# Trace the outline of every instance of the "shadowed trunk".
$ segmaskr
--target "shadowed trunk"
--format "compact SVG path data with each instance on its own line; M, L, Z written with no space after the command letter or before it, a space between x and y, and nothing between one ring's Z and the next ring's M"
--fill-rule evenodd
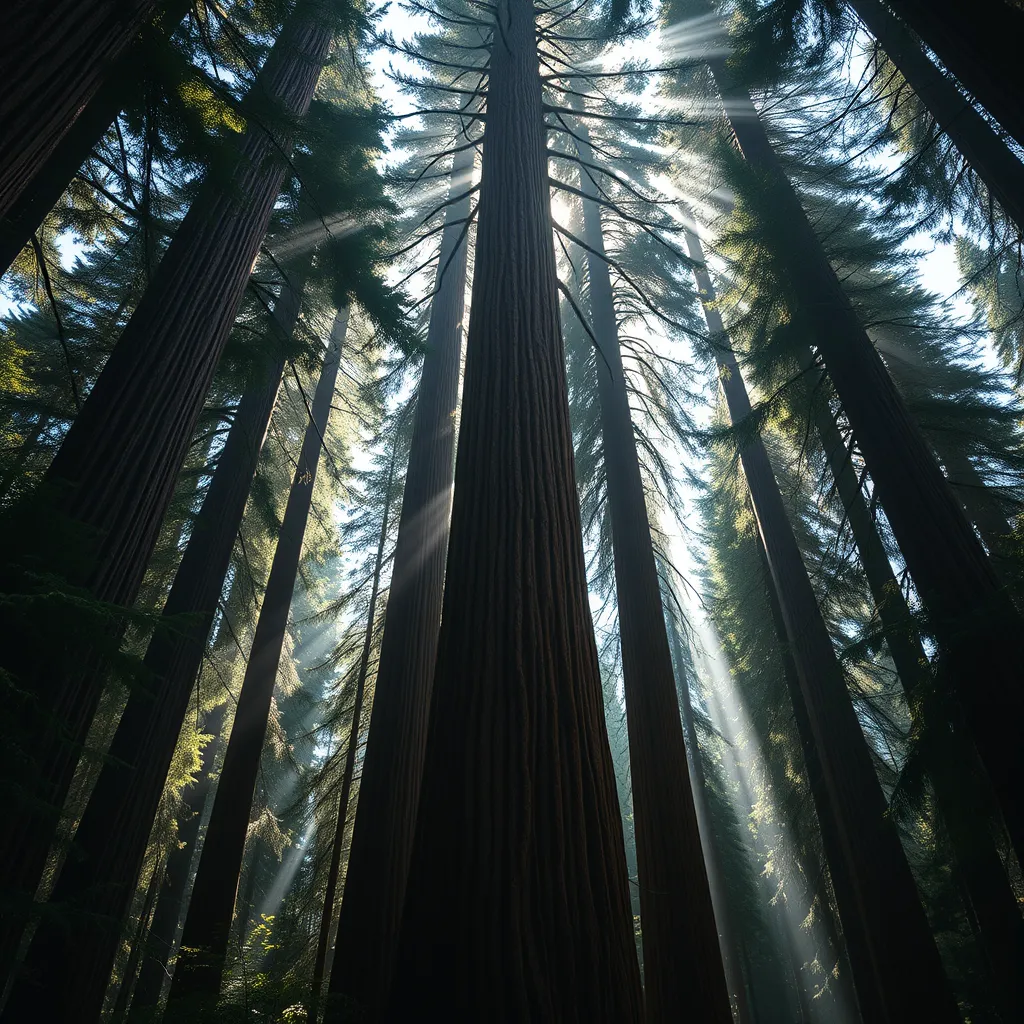
M0 625L0 660L22 688L16 712L22 747L4 750L5 776L18 781L11 791L16 803L0 843L11 903L28 904L36 888L74 770L123 628L117 607L130 606L137 593L214 373L285 175L288 140L254 127L245 137L227 181L220 173L208 176L77 419L71 427L38 492L15 508L4 527L17 530L22 543L0 566L0 591L21 595L62 589L39 578L52 573L89 598L92 604L50 598L58 607L48 616L31 615L32 602L18 601ZM252 90L292 120L307 110L334 31L314 0L301 3L284 27ZM20 929L20 915L7 914L0 940L0 962L5 962Z
M195 996L196 1007L215 1001L220 987L253 796L257 780L265 736L321 450L331 408L348 318L348 308L343 308L335 319L295 472L254 637L181 940L181 947L169 998L180 1002Z
M21 976L10 997L7 1014L47 1009L54 1020L73 1013L84 1021L98 1014L120 940L122 922L128 912L145 856L149 837L202 660L223 583L281 381L287 343L298 317L303 282L297 280L283 286L273 314L280 355L265 370L265 382L254 386L240 401L205 499L196 520L143 665L143 680L133 688L74 838L73 853L65 862L48 902L76 914L77 923L73 933L52 922L42 921L35 934Z
M528 0L501 0L492 48L473 295L443 612L417 823L388 1018L398 1022L423 1019L637 1023L642 1010L619 809L605 725L602 689L588 600L560 329L534 8Z
M4 8L4 46L0 59L0 80L5 84L0 99L0 217L10 209L92 97L96 95L116 59L130 46L145 23L168 5L155 0L12 0L12 7Z
M864 1020L893 1024L912 1019L955 1022L960 1020L913 878L872 763L870 752L848 693L846 683L807 573L763 442L757 437L744 444L740 454L800 691L791 695L842 922ZM742 377L719 314L707 306L714 302L714 292L697 235L685 232L689 255L701 265L694 272L712 336L718 339L715 351L720 370L719 378L733 425L742 424L752 413Z
M130 953L119 984L112 1014L115 1021L121 1020L133 998L141 960L159 891L165 877L165 865L162 861L152 873L131 943Z
M1020 743L1019 724L1024 718L1024 650L1018 641L1024 626L924 437L911 418L896 387L827 258L780 163L750 97L732 85L723 62L711 61L739 148L764 177L778 223L785 223L790 248L787 281L799 306L793 313L806 320L853 430L880 499L943 652L951 687L964 708L966 723L997 794L1004 818L1018 856L1024 855L1024 811L1018 780L1024 776L1024 744Z
M157 22L143 25L139 40L108 69L103 83L81 111L68 129L38 167L25 187L0 217L0 276L5 273L49 212L57 203L94 148L114 121L133 91L140 89L152 46L163 45L193 5L194 0L169 0L164 5L164 15Z
M671 657L619 342L612 289L604 248L597 185L589 168L580 166L588 268L604 461L612 539L630 761L643 937L646 1017L651 1023L693 1015L706 1022L729 1022L732 1016L688 768ZM579 158L589 165L594 162L585 123L577 125ZM570 96L574 109L579 109L579 97Z
M315 1024L325 975L325 968L330 941L342 850L344 843L360 729L361 715L372 647L380 580L388 534L398 438L396 433L391 455L385 492L386 496L367 612L367 620L357 677L351 723L339 799L337 821L331 848L331 855L323 908L320 922L313 974L309 1018ZM346 891L349 877L346 873Z
M431 309L425 358L418 391L408 467L367 743L361 774L359 803L353 828L346 879L346 892L339 917L330 989L362 1002L377 1002L386 993L394 958L413 837L440 620L454 467L455 423L465 299L468 225L469 196L448 207L439 257L438 279ZM453 198L468 190L476 147L455 154L448 195Z
M850 5L933 117L988 188L992 196L1017 225L1024 228L1024 165L952 81L936 66L914 38L880 0L848 0ZM1024 16L1019 30L1024 34ZM972 12L972 22L978 13Z
M226 705L222 704L209 713L202 728L214 738L203 748L197 781L185 791L175 844L169 853L165 875L165 887L159 896L131 1006L130 1021L150 1024L172 969L171 963L175 949L193 868L206 806L214 787L213 766L224 745L223 731Z
M945 65L1019 144L1024 147L1024 93L1019 72L1020 42L1024 35L1024 10L1008 0L979 0L968 5L961 0L888 0L889 5L900 17L937 55Z

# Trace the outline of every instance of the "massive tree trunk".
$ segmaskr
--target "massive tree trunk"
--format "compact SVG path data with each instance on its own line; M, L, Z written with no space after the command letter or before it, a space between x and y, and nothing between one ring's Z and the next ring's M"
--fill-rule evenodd
M1015 223L1024 229L1024 165L949 78L933 63L910 33L880 0L848 0L851 6L943 130L988 188L992 196ZM1024 18L1021 18L1021 31L1024 32ZM972 22L978 14L972 11Z
M138 1024L152 1024L166 982L169 977L183 911L185 906L205 809L213 789L213 770L216 759L224 744L222 733L225 719L226 705L221 704L207 715L203 729L214 738L203 748L197 782L186 790L178 820L176 843L170 851L165 872L165 886L158 899L144 953L139 977L132 1000L129 1020Z
M282 377L287 343L298 317L303 282L296 280L284 285L273 316L279 354L266 369L264 382L253 387L240 402L202 507L196 519L157 628L143 661L143 678L131 692L98 779L75 834L73 855L67 859L48 902L84 916L72 934L50 919L39 923L20 980L10 997L8 1013L47 1008L54 1020L72 1013L83 1021L98 1016L120 939L120 924L128 913L165 782L189 703Z
M642 1010L618 803L605 725L602 689L588 601L560 329L534 7L528 0L501 0L492 46L475 271L445 594L419 808L389 1014L395 1022L422 1019L636 1023Z
M377 1002L386 994L394 957L412 845L441 612L454 465L455 424L466 286L467 241L464 222L471 212L468 195L447 209L423 368L418 391L408 467L367 744L362 767L359 802L350 847L345 898L340 912L329 991L343 992L360 1002ZM452 199L467 190L476 149L466 149L454 156L449 192Z
M1018 780L1024 776L1024 751L1019 724L1024 718L1024 648L1017 642L1024 625L923 436L913 421L897 389L835 273L775 153L749 95L733 86L722 61L709 62L725 100L733 131L743 156L762 173L774 205L773 215L786 224L791 246L787 279L799 306L793 312L807 323L854 432L882 504L943 651L951 687L963 707L970 732L991 779L1018 856L1024 856L1024 808Z
M6 884L23 904L31 899L88 729L108 675L107 666L122 630L115 606L129 606L136 596L165 511L287 169L288 141L255 126L245 137L229 180L218 174L206 180L84 406L56 456L38 493L15 509L5 528L17 530L20 542L0 566L0 590L17 595L52 594L59 587L40 577L58 576L92 602L57 602L57 611L40 615L31 597L16 600L0 625L0 664L17 680L22 698L16 710L21 749L4 751L5 776L18 780L12 793L20 797L0 841ZM293 120L307 110L334 33L316 2L301 3L285 26L255 84L254 92ZM0 941L0 960L6 961L12 922L9 914Z
M32 180L37 171L103 83L113 63L130 46L144 24L168 4L153 0L13 0L13 9L4 9L4 46L0 58L0 79L4 84L0 106L0 217L5 214Z
M670 651L619 342L611 282L604 247L596 182L587 168L581 167L584 221L597 374L608 507L610 517L629 746L643 937L646 1016L652 1022L694 1015L710 1023L731 1021L730 1003L687 762ZM586 164L594 163L585 124L577 127L579 156Z
M357 749L359 741L362 708L373 643L379 587L389 526L392 497L392 488L397 452L397 435L393 442L385 493L385 503L375 560L367 613L367 620L357 675L352 716L339 799L336 826L333 838L324 902L321 915L314 965L309 1019L316 1022L323 984L334 914L335 899L340 871L341 856L346 830ZM349 877L347 872L345 889L347 894ZM362 777L365 778L365 758ZM360 790L360 802L362 798L362 780Z
M970 913L974 916L979 941L992 969L992 980L1008 1021L1024 1019L1024 919L992 836L991 823L977 795L977 784L987 785L971 771L977 757L958 723L949 721L949 708L935 707L929 664L916 626L863 495L845 442L829 410L818 402L814 410L815 423L841 499L875 605L879 622L914 718L925 720L921 751L934 787L938 807L946 824Z
M348 317L347 307L339 311L333 327L296 468L238 702L181 941L181 947L169 998L180 1001L196 996L197 1006L214 1000L219 992L254 790L257 781L267 726L321 450L333 399Z
M1020 41L1024 36L1024 9L1011 0L979 0L968 5L961 0L887 0L890 6L911 29L929 46L960 81L1019 144L1024 147L1024 91L1019 74Z
M820 767L821 784L812 787L844 930L863 929L867 950L858 942L848 942L852 969L865 1019L893 1024L912 1019L957 1022L959 1017L916 886L872 764L871 755L846 687L846 683L799 551L766 450L759 437L745 443L740 454L800 690L792 696L798 725L807 714L801 733L809 775ZM733 425L745 422L752 412L739 368L716 310L707 308L709 330L716 339L720 381ZM700 296L707 305L715 298L696 235L686 232L690 256L701 264L695 271Z
M40 163L20 193L0 214L0 277L7 270L49 212L57 203L77 173L131 96L140 86L152 46L164 46L195 0L167 0L163 15L157 22L142 25L140 40L106 70L103 83L83 107L72 124Z

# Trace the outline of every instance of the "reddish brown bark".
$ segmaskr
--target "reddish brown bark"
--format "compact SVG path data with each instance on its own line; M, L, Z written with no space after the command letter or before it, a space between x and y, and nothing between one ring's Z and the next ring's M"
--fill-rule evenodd
M528 0L502 0L492 49L473 294L443 613L420 800L389 1018L634 1023L642 1014L618 802L604 721L602 691L587 594L558 308L534 7Z
M800 731L809 773L820 774L820 783L812 787L839 910L844 925L858 997L865 1019L894 1024L919 1016L934 1021L959 1022L959 1012L947 984L939 955L896 829L891 818L826 625L822 617L766 451L759 437L743 445L740 454L800 690L792 698ZM716 338L721 385L733 425L745 422L752 412L739 368L716 310L707 308L709 330ZM703 302L711 304L715 297L708 272L702 265L694 272ZM686 232L690 256L703 265L703 255L696 235Z
M56 456L37 495L16 510L6 528L17 529L21 543L0 566L0 590L16 594L53 591L34 574L53 573L95 600L128 607L136 595L203 403L284 178L289 141L256 126L239 141L240 149L230 177L210 176L192 206L89 397ZM17 679L23 698L18 707L21 762L5 764L20 798L0 841L11 899L24 904L34 892L79 753L108 674L108 660L122 630L116 614L90 619L79 604L62 615L12 614L0 621L0 664ZM296 8L256 81L255 93L295 119L307 110L334 31L313 0ZM6 961L7 932L17 931L16 919L8 914L0 941L0 961Z
M334 394L349 311L343 308L335 320L295 472L239 698L181 940L181 947L169 998L176 1001L194 999L197 1006L213 1001L219 992L252 803L302 547L322 446Z
M643 939L646 1016L651 1023L693 1015L705 1022L729 1022L732 1016L687 761L671 657L619 342L612 289L604 248L596 183L584 167L581 172L585 237L587 242L592 326L598 354L596 362L608 507L611 525L631 773ZM577 125L579 156L585 163L594 164L586 124Z
M469 196L448 207L440 252L436 294L432 302L426 354L418 391L409 460L368 738L361 776L359 806L354 824L329 991L342 992L361 1002L377 1002L387 990L400 921L415 821L440 620L454 464L455 421L465 300L467 249L463 220L470 215ZM476 151L468 148L454 157L449 195L454 198L466 191Z

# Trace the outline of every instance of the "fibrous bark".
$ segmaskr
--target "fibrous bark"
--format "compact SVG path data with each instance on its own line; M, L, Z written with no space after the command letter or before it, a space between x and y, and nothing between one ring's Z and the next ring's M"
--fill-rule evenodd
M343 308L335 319L295 472L257 624L181 940L181 947L169 999L180 1001L196 996L198 1005L215 999L220 987L251 808L287 624L321 450L331 408L348 318L348 308Z
M288 138L273 134L262 123L244 134L229 178L208 176L36 494L12 511L7 527L18 531L20 543L0 565L0 591L22 596L0 623L0 663L19 683L17 762L7 750L5 772L17 781L18 801L0 841L9 888L23 905L34 893L70 782L123 628L117 608L130 606L136 596L214 372L287 171ZM274 105L290 123L306 112L333 37L333 25L314 0L304 0L288 20L253 88L261 103ZM32 615L34 596L71 586L76 592L74 605L58 604L64 614ZM6 962L12 934L20 931L21 915L7 915L0 941L0 961Z
M941 961L898 835L891 818L826 625L822 617L763 442L757 437L743 444L740 455L800 691L791 695L810 777L820 772L820 784L812 786L839 911L847 936L854 979L865 1020L896 1023L920 1015L935 1021L959 1022L959 1012L948 987ZM720 381L732 424L741 424L752 411L739 368L717 311L707 308L709 332L715 337ZM689 254L701 265L694 271L702 300L709 306L715 298L696 234L686 231Z
M501 0L491 56L475 270L443 613L420 800L388 1018L586 1022L639 1021L641 1000L618 804L604 720L602 690L588 602L560 329L534 8L528 0Z
M386 993L393 962L413 837L440 620L454 465L455 423L466 287L467 241L464 222L471 212L469 195L448 207L440 251L436 292L432 302L425 358L417 396L408 467L367 744L361 773L359 806L353 828L346 879L346 891L339 918L329 991L377 1006ZM454 155L449 196L454 198L467 191L475 153L471 147Z

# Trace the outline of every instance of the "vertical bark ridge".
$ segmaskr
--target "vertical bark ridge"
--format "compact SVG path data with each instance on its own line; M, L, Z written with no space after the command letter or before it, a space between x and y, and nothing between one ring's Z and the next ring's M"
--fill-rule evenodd
M443 613L417 822L389 1019L432 1018L520 1021L639 1021L641 1002L619 813L604 721L601 684L588 604L559 319L534 10L529 0L504 0L498 8L491 58L475 275Z
M214 1001L219 992L252 802L301 553L322 446L332 404L348 318L348 308L341 309L335 319L296 468L242 686L185 923L170 999L180 1001L195 997L197 1006Z
M360 780L360 798L352 833L344 897L339 916L330 990L364 1003L379 1004L386 994L399 929L414 828L441 611L454 464L455 416L461 358L468 242L460 222L470 215L470 197L448 206L439 257L438 277L430 315L426 352L418 391L408 466L367 743ZM454 155L449 192L453 198L466 190L476 150L468 149Z
M596 344L600 350L596 362L608 507L610 514L629 746L643 937L646 1016L650 1022L679 1018L691 1013L708 1022L729 1022L732 1016L687 761L671 657L619 342L615 309L594 179L583 169L581 177L592 318ZM579 158L593 164L587 127L577 124ZM578 97L572 96L574 110L581 106Z
M848 944L864 1018L894 1024L911 1019L956 1022L960 1020L916 886L872 764L871 755L846 687L846 683L810 582L763 442L757 437L744 445L740 455L795 668L800 693L793 696L798 725L805 708L809 736L802 736L806 754L809 749L820 768L822 785L813 788L829 864L838 867L832 878L843 924L864 930L868 955L863 957L860 943ZM710 333L720 339L716 351L720 381L733 425L741 423L752 413L740 370L717 311L706 308ZM695 270L699 292L706 307L714 301L714 292L697 235L685 232L690 256L701 265Z

